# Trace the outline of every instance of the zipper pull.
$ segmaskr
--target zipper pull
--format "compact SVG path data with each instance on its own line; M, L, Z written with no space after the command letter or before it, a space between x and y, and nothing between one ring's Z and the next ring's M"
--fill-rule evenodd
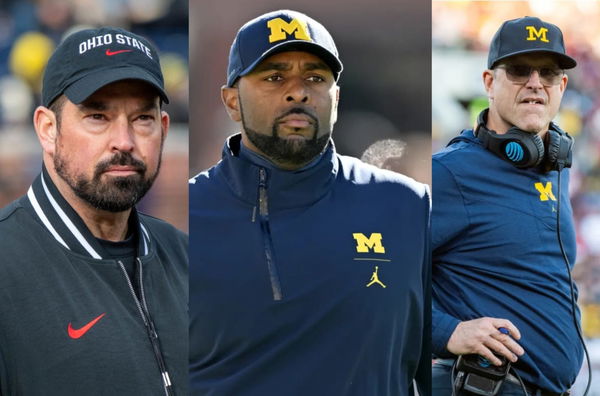
M262 216L268 216L268 209L267 188L267 183L266 179L267 179L266 171L264 168L260 168L259 171L259 214Z

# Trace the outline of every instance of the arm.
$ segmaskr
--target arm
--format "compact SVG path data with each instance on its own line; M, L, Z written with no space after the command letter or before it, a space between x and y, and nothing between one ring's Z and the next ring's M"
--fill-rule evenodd
M430 225L431 203L429 191L428 190L425 197L427 201L426 210L427 223L424 248L424 259L422 267L423 278L422 278L424 294L424 317L422 341L422 345L420 359L415 377L415 381L417 385L418 391L420 396L430 396L431 394L431 308L431 262Z

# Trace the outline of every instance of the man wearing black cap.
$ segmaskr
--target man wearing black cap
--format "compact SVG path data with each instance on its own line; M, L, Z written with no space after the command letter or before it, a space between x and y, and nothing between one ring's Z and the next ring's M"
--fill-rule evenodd
M561 30L556 26L531 16L504 22L493 39L489 50L488 69L482 73L490 107L482 112L474 129L465 130L444 149L433 156L432 279L432 339L434 355L439 358L433 366L433 394L450 396L454 377L457 394L470 387L496 388L500 381L485 379L478 383L476 377L485 378L482 373L473 374L461 364L452 369L458 355L472 355L478 368L494 365L502 367L501 357L512 363L513 368L505 378L499 394L509 395L523 394L519 376L530 395L564 395L574 382L582 362L582 346L578 335L579 315L571 298L572 288L567 269L575 260L575 235L568 193L572 138L551 121L557 114L568 79L564 71L576 66L575 60L566 55Z
M330 136L336 119L339 94L337 82L342 66L333 39L322 25L302 13L285 10L264 14L242 26L231 47L227 83L222 89L222 100L232 120L241 122L241 133L231 136L224 145L222 162L190 180L190 378L192 395L236 395L253 396L276 395L412 395L415 378L423 395L429 394L430 366L428 294L429 260L428 236L429 196L426 186L393 172L381 170L336 153Z
M0 395L105 395L187 395L187 236L166 223L137 212L134 206L150 188L159 171L163 142L169 129L169 117L160 107L167 101L157 50L145 39L119 28L101 28L80 31L69 36L58 47L47 64L42 89L42 105L34 112L34 126L43 150L43 168L26 195L0 211L0 269Z

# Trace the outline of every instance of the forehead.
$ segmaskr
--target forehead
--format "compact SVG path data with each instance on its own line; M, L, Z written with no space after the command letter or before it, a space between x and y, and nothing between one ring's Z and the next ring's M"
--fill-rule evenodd
M283 52L277 53L266 58L256 66L253 72L268 69L275 65L287 65L291 66L294 64L300 64L301 67L309 67L313 68L317 67L331 72L331 70L325 61L324 61L319 57L311 53L303 51L287 51Z
M146 102L156 102L159 98L159 92L150 84L141 80L128 79L107 84L88 97L83 103L100 100L107 101L114 99L131 98Z
M538 53L530 53L512 56L500 62L506 64L517 64L533 66L542 66L559 67L558 63L553 55L543 52Z

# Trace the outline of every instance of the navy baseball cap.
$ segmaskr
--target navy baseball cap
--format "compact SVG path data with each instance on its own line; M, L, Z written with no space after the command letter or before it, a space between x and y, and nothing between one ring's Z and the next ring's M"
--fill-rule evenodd
M542 21L540 18L527 16L522 18L505 21L493 37L488 56L488 68L491 69L500 61L511 56L516 55L536 52L552 54L555 58L562 69L569 69L574 68L577 64L575 60L566 54L562 32L556 25Z
M133 79L145 81L154 87L163 101L168 104L168 98L164 89L164 82L157 51L153 45L146 39L120 28L110 27L103 27L96 29L87 29L76 32L65 38L59 45L48 61L44 74L42 92L42 104L47 107L59 96L64 93L71 102L78 104L82 102L99 89L108 84L125 79Z
M251 72L261 61L274 54L286 51L304 51L309 52L321 58L332 70L336 82L343 68L333 38L322 24L302 13L289 10L279 10L262 15L248 22L240 28L231 47L229 58L227 85L231 88L238 78Z

